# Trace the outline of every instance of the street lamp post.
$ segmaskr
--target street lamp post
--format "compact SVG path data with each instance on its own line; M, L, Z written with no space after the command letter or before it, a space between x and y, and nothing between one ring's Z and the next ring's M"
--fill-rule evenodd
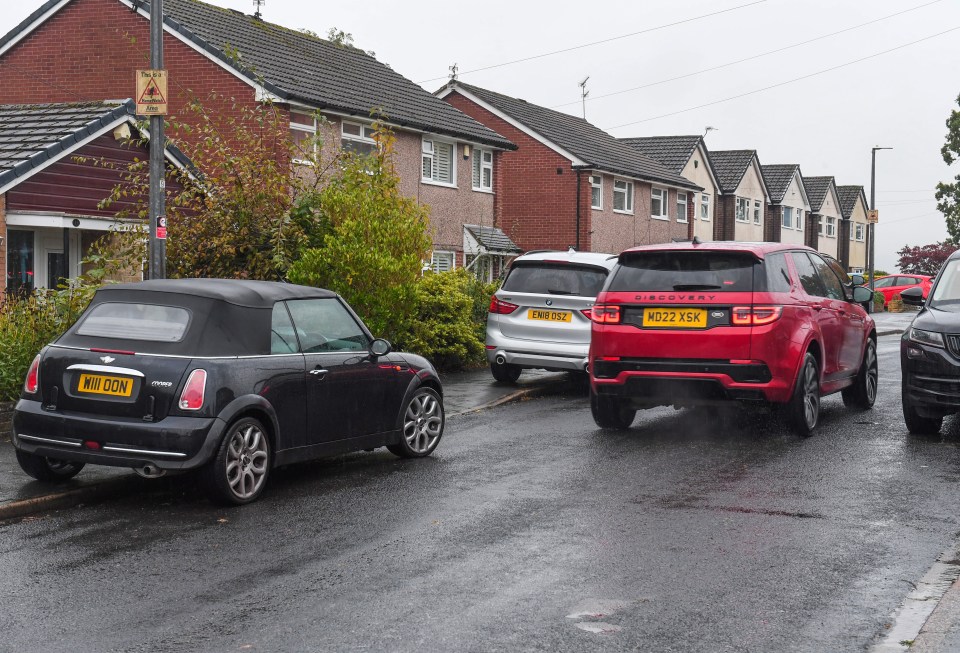
M874 273L875 267L875 223L871 222L868 225L868 240L869 244L868 253L868 284L872 292L875 291ZM876 210L875 187L875 168L876 152L879 150L889 150L894 148L888 147L873 147L871 151L871 189L870 206L871 210ZM873 305L872 300L869 304L872 311Z

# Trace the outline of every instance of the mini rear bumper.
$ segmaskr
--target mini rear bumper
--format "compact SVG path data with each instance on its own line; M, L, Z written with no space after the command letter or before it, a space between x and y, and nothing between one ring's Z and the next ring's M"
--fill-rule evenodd
M32 454L64 460L118 467L140 467L149 464L165 470L190 470L201 466L210 460L215 453L226 425L221 419L171 416L156 422L45 411L37 401L21 399L14 409L12 428L12 442L16 448Z

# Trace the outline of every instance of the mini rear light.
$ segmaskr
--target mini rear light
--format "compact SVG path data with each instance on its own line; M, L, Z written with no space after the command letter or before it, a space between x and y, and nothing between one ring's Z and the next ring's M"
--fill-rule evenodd
M621 307L618 305L595 305L592 310L591 319L595 322L601 324L619 324L621 321Z
M740 326L759 326L769 324L779 319L782 314L782 306L738 306L731 309L731 320L732 324Z
M515 304L501 300L495 296L493 296L490 301L489 312L496 314L509 314L515 311L519 306Z
M33 360L29 368L24 385L24 391L29 394L36 394L39 389L39 367L41 356L38 354Z
M179 401L179 408L183 410L198 410L202 408L204 402L205 386L207 375L206 371L202 369L195 369L191 373L187 381Z

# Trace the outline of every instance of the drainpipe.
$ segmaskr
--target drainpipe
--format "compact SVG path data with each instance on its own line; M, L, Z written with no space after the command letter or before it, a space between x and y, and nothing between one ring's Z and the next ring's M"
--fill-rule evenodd
M576 184L577 188L576 193L576 225L575 248L578 252L580 249L580 233L581 211L581 171L578 167L576 170Z

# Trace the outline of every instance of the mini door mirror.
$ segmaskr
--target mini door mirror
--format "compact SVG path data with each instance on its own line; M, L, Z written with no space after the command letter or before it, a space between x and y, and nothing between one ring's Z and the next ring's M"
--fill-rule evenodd
M865 280L863 276L859 274L854 274L850 276L852 285L857 286L861 286L865 284Z
M853 287L853 301L857 303L863 303L870 302L873 296L873 292L868 288L860 285Z
M369 348L370 355L375 358L389 354L392 349L391 343L384 339L380 338L373 340Z
M921 287L913 287L901 291L900 296L904 303L913 306L922 306L924 303L923 292Z

